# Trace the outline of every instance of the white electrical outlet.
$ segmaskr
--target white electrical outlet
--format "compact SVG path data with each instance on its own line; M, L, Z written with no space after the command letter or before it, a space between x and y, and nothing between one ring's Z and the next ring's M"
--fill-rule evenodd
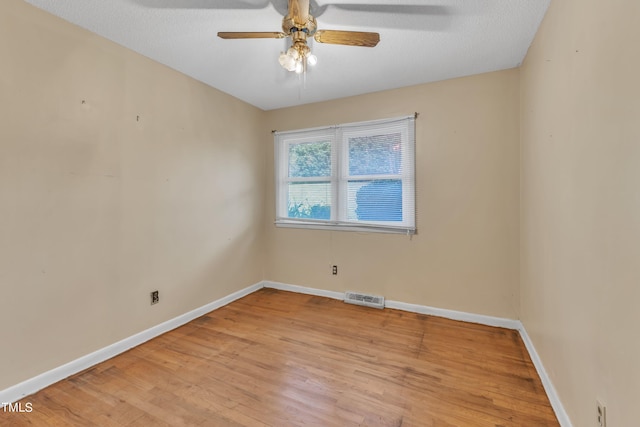
M606 408L604 404L599 401L597 401L597 426L600 427L606 427Z

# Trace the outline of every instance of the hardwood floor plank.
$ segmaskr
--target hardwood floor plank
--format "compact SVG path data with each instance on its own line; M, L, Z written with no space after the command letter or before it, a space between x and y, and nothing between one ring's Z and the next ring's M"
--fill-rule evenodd
M0 412L0 425L202 426L259 427L303 426L409 426L432 427L472 426L559 426L544 389L517 331L462 322L391 309L379 310L345 304L337 300L270 289L262 289L165 334L24 399L21 403L31 402L32 413Z

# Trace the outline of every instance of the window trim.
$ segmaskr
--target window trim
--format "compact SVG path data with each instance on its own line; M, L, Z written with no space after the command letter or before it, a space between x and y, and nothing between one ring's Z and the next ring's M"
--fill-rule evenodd
M415 115L385 119L288 131L274 132L276 216L275 223L276 227L330 230L359 231L404 234L416 234L416 218L415 147ZM367 134L367 129L376 130L403 121L408 122L402 132L403 155L411 157L405 164L402 173L391 175L387 178L401 179L403 183L402 196L403 220L401 224L396 222L387 224L379 222L353 221L346 220L347 206L345 193L349 180L380 178L380 175L348 175L348 138L356 134ZM293 218L278 216L278 212L287 212L287 192L283 190L288 182L317 180L330 183L333 189L331 197L331 220L321 220L306 218ZM292 143L317 142L319 137L331 142L332 174L329 180L315 177L303 178L288 178L288 152L288 148ZM339 202L338 198L345 199Z

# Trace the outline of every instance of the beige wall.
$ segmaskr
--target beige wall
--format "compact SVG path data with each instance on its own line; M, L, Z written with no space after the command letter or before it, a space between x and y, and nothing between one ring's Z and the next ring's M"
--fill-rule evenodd
M350 289L382 294L390 299L476 313L522 319L575 426L595 425L595 399L606 402L610 425L631 426L640 418L640 368L640 342L636 326L640 324L640 191L640 103L639 4L622 0L553 2L522 68L265 113L16 0L5 0L0 5L0 324L3 328L0 373L0 390L264 279L337 291ZM410 238L400 235L279 229L274 227L273 145L270 129L286 130L410 114L417 111L417 201L419 234ZM162 303L150 307L148 292L159 288ZM331 276L330 265L339 265L339 275Z
M640 263L640 51L637 44L640 39L640 3L622 0L606 1L554 0L521 69L522 194L521 199L521 317L575 426L595 426L596 398L607 404L609 426L636 426L640 419Z
M274 184L272 163L267 167L267 240L266 279L335 291L356 290L384 295L388 299L463 311L512 318L518 318L519 233L519 150L518 137L519 78L517 69L505 71L268 112L266 123L269 129L286 130L420 113L416 122L417 218L418 234L414 236L275 228L274 223ZM331 264L339 265L339 275L331 276ZM264 141L273 157L273 141L269 138Z
M0 390L262 280L263 213L265 152L259 134L264 128L262 111L16 0L0 1L0 289L0 324L2 328L0 359ZM159 289L162 302L150 307L149 291Z

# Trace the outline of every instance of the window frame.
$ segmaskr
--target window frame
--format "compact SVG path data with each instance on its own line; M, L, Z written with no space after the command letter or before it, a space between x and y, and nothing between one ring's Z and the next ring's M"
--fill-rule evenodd
M274 132L275 174L275 190L276 214L275 225L279 227L357 231L412 234L416 234L415 169L415 115L386 119L280 132ZM348 220L349 209L348 186L350 181L375 181L382 179L400 180L402 184L402 221L382 221ZM379 175L381 174L349 175L349 138L361 136L374 136L386 130L401 133L401 151L403 157L408 156L402 163L401 171L397 174ZM307 218L288 218L288 185L293 182L315 182L330 182L331 194L330 220ZM331 146L331 177L289 177L289 148L294 144L327 141ZM401 129L398 125L403 122Z

